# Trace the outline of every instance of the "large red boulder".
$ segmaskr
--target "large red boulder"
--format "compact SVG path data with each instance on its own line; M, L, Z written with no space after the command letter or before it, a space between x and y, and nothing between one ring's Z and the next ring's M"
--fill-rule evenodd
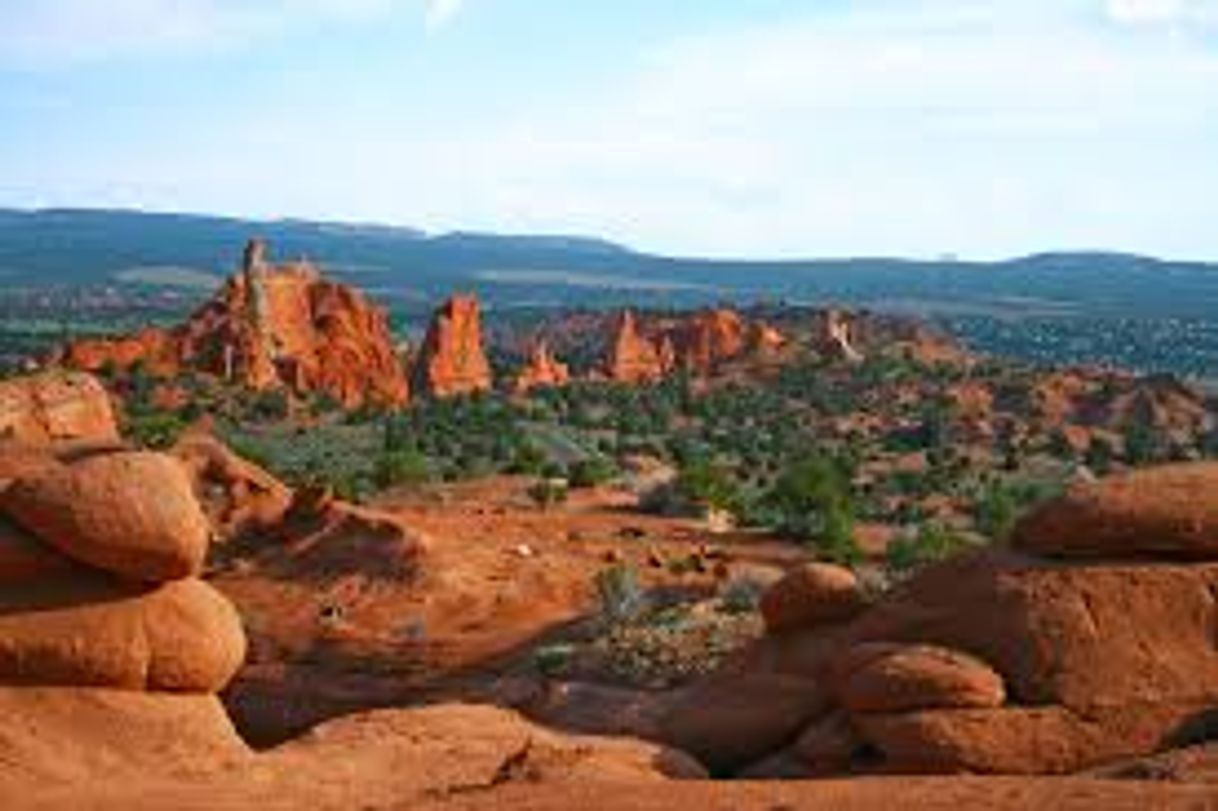
M123 583L104 574L78 571L17 585L11 584L0 591L0 683L46 686L99 687L172 692L216 693L230 680L245 659L245 638L239 616L227 599L205 583L190 578L154 587Z
M67 571L73 567L73 561L43 543L9 520L0 517L0 587L28 583L42 576Z
M807 679L771 674L757 673L713 679L694 686L676 702L660 721L659 732L665 742L694 755L712 771L731 772L760 760L763 756L788 744L812 721L822 715L826 708L826 697L815 682Z
M1006 698L1002 678L985 663L976 658L960 652L928 645L892 645L874 643L860 646L851 652L857 666L844 668L839 664L839 701L851 713L894 713L926 709L969 708L993 708L1001 706Z
M129 578L158 582L191 576L201 571L210 536L210 527L193 493L191 480L179 461L169 456L147 452L125 452L88 457L63 468L47 469L19 480L0 495L0 508L35 536L80 562Z
M1029 552L1057 557L1101 558L1160 557L1206 560L1218 559L1218 463L1190 463L1134 471L1095 482L1076 482L1064 495L1036 509L1018 523L1012 537L1013 546Z
M237 735L219 700L213 696L152 694L116 690L63 687L0 687L0 783L0 793L8 807L16 807L17 795L5 795L4 778L17 776L31 783L61 788L80 781L122 782L155 780L168 781L199 777L244 764L252 754ZM74 807L91 807L93 802L81 802Z
M118 429L109 395L97 379L87 374L60 372L50 372L0 382L0 439L35 444L43 444L66 440L114 441L118 439Z
M849 569L831 564L812 563L798 566L789 572L763 594L760 606L768 630L774 633L847 621L858 615L867 605L857 578Z

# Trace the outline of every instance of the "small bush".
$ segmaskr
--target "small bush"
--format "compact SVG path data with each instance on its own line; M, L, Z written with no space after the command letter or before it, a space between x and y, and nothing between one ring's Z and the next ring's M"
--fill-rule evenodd
M745 577L736 577L724 584L720 592L719 598L721 607L724 612L730 614L745 614L757 611L760 605L761 598L765 591L765 586L758 581Z
M431 475L429 462L426 456L416 451L406 450L384 452L378 457L374 472L374 478L378 487L384 488L409 484L419 484L427 482Z
M614 477L616 471L612 463L607 459L598 456L578 461L571 465L568 474L570 486L576 489L594 487L605 483Z
M141 447L160 450L165 449L175 444L187 427L186 422L174 413L166 412L149 412L130 416L126 422L125 431L128 438Z
M922 524L913 537L895 539L887 548L886 557L889 568L897 572L904 572L948 558L966 549L969 545L968 541L942 525L934 523Z
M625 564L617 564L598 573L595 583L600 616L605 623L611 626L617 626L627 624L638 618L646 608L646 596L635 569Z
M568 667L575 655L575 647L568 644L554 644L541 647L533 652L533 663L542 674L551 677L559 675Z
M542 479L529 488L528 494L535 504L544 510L566 501L568 497L568 486L566 481L561 479Z

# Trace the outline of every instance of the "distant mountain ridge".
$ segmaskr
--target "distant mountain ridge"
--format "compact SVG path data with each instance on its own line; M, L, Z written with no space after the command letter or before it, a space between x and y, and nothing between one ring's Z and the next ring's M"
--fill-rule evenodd
M264 221L218 216L98 209L61 208L41 210L0 209L0 286L156 284L157 276L146 269L168 268L212 275L218 280L238 266L241 247L251 235L270 239L284 257L304 256L392 302L438 301L456 288L478 292L492 306L613 306L637 302L644 290L648 306L695 306L713 302L766 301L831 302L859 306L933 312L1010 312L1049 315L1083 310L1092 315L1120 317L1218 318L1218 264L1168 261L1130 254L1095 252L1042 253L999 262L878 258L786 260L703 259L649 255L599 238L556 235L504 235L461 231L432 235L412 227L288 219Z

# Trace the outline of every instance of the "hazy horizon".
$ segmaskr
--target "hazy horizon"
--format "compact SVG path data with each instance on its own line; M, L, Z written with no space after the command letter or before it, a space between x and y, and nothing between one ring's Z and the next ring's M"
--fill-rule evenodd
M597 237L646 252L675 256L774 258L869 257L1000 259L1056 251L1112 251L1191 260L1218 260L1210 196L1218 184L1218 0L784 0L575 4L549 0L221 0L13 0L0 13L0 207L136 209L258 219L300 219L463 231Z

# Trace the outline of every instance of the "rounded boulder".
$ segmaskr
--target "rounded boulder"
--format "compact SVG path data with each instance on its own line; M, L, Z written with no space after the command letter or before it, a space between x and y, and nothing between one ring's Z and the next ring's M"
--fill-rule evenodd
M858 665L854 669L839 666L837 676L839 701L851 714L896 713L930 709L986 709L1001 707L1007 698L1002 677L983 661L959 651L928 645L888 645L880 644L858 646L844 657Z
M93 687L185 693L215 693L224 687L245 660L246 642L239 615L226 598L206 583L191 578L153 587L124 583L100 573L77 571L17 587L5 588L0 595L0 683L15 685Z
M804 565L792 570L766 591L759 606L769 632L782 632L848 621L858 615L867 605L856 576L849 569L831 564L812 563Z
M1050 557L1087 558L1161 557L1197 560L1218 559L1218 463L1182 463L1135 471L1094 482L1080 482L1070 487L1066 493L1032 511L1017 524L1012 536L1012 546L1023 551Z
M210 537L209 523L193 493L191 479L178 461L166 455L146 452L124 452L89 457L63 468L47 468L17 481L0 496L0 507L19 524L45 542L78 561L127 578L152 582L162 582L196 575L202 568Z

